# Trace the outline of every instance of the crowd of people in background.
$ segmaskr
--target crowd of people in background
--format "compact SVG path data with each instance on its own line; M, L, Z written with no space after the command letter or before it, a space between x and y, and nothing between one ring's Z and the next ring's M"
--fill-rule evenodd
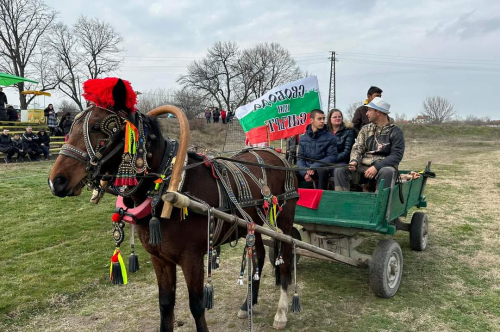
M219 110L219 108L215 107L208 107L206 108L205 109L205 117L208 125L209 124L213 121L213 123L219 123L221 120L223 124L229 123L234 115L233 112L224 110L223 108Z
M35 135L31 126L27 126L23 135L16 133L11 137L9 129L4 129L0 135L0 151L6 155L5 160L6 163L11 163L13 157L17 155L17 161L22 162L26 160L27 155L31 161L40 161L42 156L47 161L50 156L50 150L51 136L65 136L66 141L73 122L70 112L65 113L59 121L56 112L52 104L49 104L44 113L46 124L49 129L49 133L44 129L39 130ZM12 106L8 106L5 110L5 104L7 99L2 96L1 87L0 90L0 121L19 121L17 112ZM2 111L8 115L3 114Z

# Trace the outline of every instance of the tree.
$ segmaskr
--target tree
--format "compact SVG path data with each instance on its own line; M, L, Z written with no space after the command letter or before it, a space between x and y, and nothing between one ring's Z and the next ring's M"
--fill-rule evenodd
M46 5L42 0L0 0L0 70L22 77L32 74L38 76L34 78L41 82L42 86L39 90L46 91L55 87L54 82L49 82L42 76L36 75L45 72L43 68L34 66L35 58L43 57L39 43L43 36L47 34L52 26L57 14L55 10ZM26 96L20 93L25 90L25 82L15 84L19 92L20 107L25 110L32 99L27 100Z
M452 103L443 97L437 96L431 96L426 98L423 102L422 107L423 108L421 114L430 118L430 122L436 124L440 124L449 121L455 114Z
M166 105L171 105L175 103L174 98L174 91L170 89L156 89L152 90L147 90L143 92L138 92L138 98L137 109L142 113L146 114L153 109L159 106Z
M407 122L407 117L405 113L395 113L394 116L394 120L396 123L400 123Z
M98 78L101 74L105 74L118 69L121 60L116 57L123 51L119 46L123 39L114 29L109 23L100 21L96 18L88 18L84 16L80 16L74 27L74 32L78 41L78 48L83 64L87 68L86 75L88 79L93 79Z
M74 114L79 112L80 111L78 105L77 106L74 102L63 99L60 103L56 105L57 113L62 114L61 116L69 112L70 113L74 115Z
M188 66L188 73L178 78L178 83L189 89L198 93L211 103L217 104L219 108L223 108L230 111L258 97L276 86L290 81L299 78L302 74L287 50L283 49L279 44L260 44L250 49L240 50L236 43L230 42L218 42L208 49L207 56L201 60L195 61Z
M58 23L54 28L54 32L51 37L47 39L49 44L54 52L56 58L55 73L59 82L59 90L73 101L80 110L83 110L82 102L80 98L81 94L80 82L84 81L79 59L79 55L76 50L77 41L75 36L69 27L62 23Z
M359 108L362 104L363 106L363 102L354 102L356 103L351 103L348 107L344 115L345 120L350 121L352 121L352 119L357 108Z
M47 42L51 47L55 54L56 59L55 72L59 83L58 87L61 92L73 100L82 111L84 107L81 100L81 84L88 79L93 79L117 69L122 61L116 57L123 51L119 46L123 39L108 23L102 22L95 18L89 18L81 16L73 27L69 27L63 23L59 23L55 26L53 34L47 38Z
M187 119L194 119L198 115L204 111L205 98L197 92L186 87L181 89L174 92L174 104L185 112Z

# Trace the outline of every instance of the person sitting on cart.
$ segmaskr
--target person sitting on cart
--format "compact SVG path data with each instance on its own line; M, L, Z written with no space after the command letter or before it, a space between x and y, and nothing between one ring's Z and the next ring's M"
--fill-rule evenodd
M297 166L300 168L326 167L325 163L335 163L338 155L337 148L337 138L330 132L325 124L325 115L323 111L316 109L310 112L310 124L306 127L306 132L300 138ZM299 171L301 178L308 182L314 182L317 189L326 189L329 173L328 169L320 170L303 170Z
M393 178L403 157L405 148L405 144L403 132L400 128L390 121L389 115L390 105L386 101L379 97L375 97L370 103L366 105L368 109L367 114L370 124L363 126L357 138L352 150L350 158L349 168L342 168L335 171L334 178L336 191L350 191L350 182L354 176L361 183L376 180L376 188L378 189L380 181L385 179L384 188L390 187Z

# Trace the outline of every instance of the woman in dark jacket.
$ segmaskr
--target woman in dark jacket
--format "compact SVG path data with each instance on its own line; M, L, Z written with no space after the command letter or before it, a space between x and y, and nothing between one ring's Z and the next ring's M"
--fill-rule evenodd
M14 106L9 105L7 108L8 121L19 121L18 113L17 112L13 107Z
M336 162L339 163L349 163L351 151L354 144L355 138L355 134L354 130L350 124L348 125L344 124L343 115L341 111L337 109L333 109L328 112L327 118L327 124L328 128L337 138L337 146L338 156Z
M39 146L42 150L44 155L45 160L47 160L49 159L50 147L50 138L46 131L42 129L42 130L38 132L38 138L37 142Z
M71 119L71 115L69 112L65 114L61 120L59 125L65 135L67 135L69 132L71 128L73 122Z

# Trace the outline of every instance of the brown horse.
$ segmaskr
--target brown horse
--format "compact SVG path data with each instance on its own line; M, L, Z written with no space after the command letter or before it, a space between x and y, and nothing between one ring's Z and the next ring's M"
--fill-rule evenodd
M159 304L161 316L160 331L174 331L174 311L176 287L176 265L181 266L188 288L190 310L195 320L197 331L208 331L203 303L204 271L204 257L207 252L207 216L190 213L186 220L180 220L180 210L174 207L171 219L160 219L162 238L161 245L148 245L149 233L148 221L151 217L138 221L136 229L141 242L150 255L156 273L159 290ZM125 126L123 121L125 117L139 127L138 117L142 117L142 122L147 133L148 164L151 172L156 172L160 166L166 145L157 119L135 113L125 107L126 92L120 79L113 90L114 103L106 108L94 106L86 110L74 121L67 145L81 157L72 157L67 154L58 156L48 179L49 186L53 194L60 197L80 195L82 188L88 183L89 161L85 154L89 152L85 143L85 135L92 146L97 146L107 138L100 128L102 120L113 114L121 115L121 126L116 137L104 154L99 171L94 183L98 183L102 174L117 175L121 153L112 154L123 139ZM209 167L199 166L187 170L181 191L202 200L211 206L219 207L218 186ZM291 245L283 244L283 264L276 267L277 283L281 284L281 294L277 312L274 321L274 328L282 329L286 326L288 306L287 288L290 282L290 271ZM278 219L278 227L288 236L291 232L294 216L296 199L290 199L283 207ZM273 194L278 195L284 192L285 171L267 170L267 184ZM147 191L154 179L146 178L132 195L126 200L131 207L140 205L146 198ZM256 233L255 245L260 276L265 259L265 250L260 234ZM257 151L267 165L283 166L283 162L273 152ZM254 200L263 198L260 188L245 174ZM254 207L244 208L256 224L263 225ZM241 153L236 159L256 163L256 157L249 153ZM253 281L253 303L257 304L260 279ZM261 167L248 166L249 170L258 178L262 177ZM247 304L246 299L237 315L241 318L246 316ZM220 239L230 231L231 224L224 223ZM193 155L189 155L188 165L200 161ZM234 179L230 176L233 192L238 193ZM244 236L248 230L240 227L237 234ZM88 115L87 121L81 120ZM295 177L295 189L298 184ZM157 209L161 210L161 203Z

